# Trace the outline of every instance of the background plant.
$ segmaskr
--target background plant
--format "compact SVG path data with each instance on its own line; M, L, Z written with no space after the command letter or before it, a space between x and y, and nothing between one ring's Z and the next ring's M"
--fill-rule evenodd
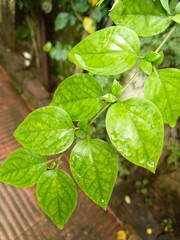
M125 158L138 166L145 168L154 173L156 169L162 150L164 135L164 122L174 127L180 113L179 91L180 87L180 70L173 68L159 69L155 67L162 63L164 55L161 49L178 26L174 25L157 48L144 54L140 53L140 41L138 36L154 36L166 30L173 21L180 23L180 16L177 5L175 13L171 14L168 1L153 1L149 0L139 1L125 0L127 1L116 2L111 11L110 16L117 26L109 27L91 34L75 46L69 53L69 58L79 67L94 74L103 75L112 75L119 74L131 69L139 61L140 70L131 78L126 86L122 87L118 81L114 80L109 91L105 92L95 78L87 73L76 74L67 78L59 85L49 106L38 109L29 114L27 118L19 125L14 134L19 143L25 148L16 149L4 162L0 168L0 181L19 187L27 187L37 183L37 196L40 207L55 223L59 228L63 228L75 208L77 201L77 192L75 184L71 177L64 171L59 168L63 159L63 155L71 146L70 166L73 177L85 194L101 207L106 209L115 183L118 171L118 160L117 153L114 148ZM128 87L138 76L141 71L145 72L148 76L144 88L145 98L132 98L122 101L121 96ZM91 126L102 113L106 112L105 123L108 136L114 147L103 140L91 138ZM49 164L54 167L46 171ZM53 156L48 161L45 156ZM54 158L56 154L60 155Z

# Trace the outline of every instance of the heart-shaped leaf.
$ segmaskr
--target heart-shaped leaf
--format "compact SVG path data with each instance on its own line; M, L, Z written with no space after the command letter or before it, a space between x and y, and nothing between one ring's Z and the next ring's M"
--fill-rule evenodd
M13 152L8 156L0 167L0 181L5 183L8 184L19 187L29 187L33 185L37 182L39 178L46 170L47 166L47 162L46 158L37 154L33 153L26 149L22 148L21 148L19 149L18 149Z
M129 28L133 30L140 36L151 36L156 35L166 30L170 24L171 23L171 19L167 14L165 10L162 6L159 0L154 1L152 0L123 0L125 1L120 1L116 4L112 10L109 15L112 19L116 25L124 26Z
M117 156L113 148L107 143L101 140L97 139L89 139L78 142L71 152L70 161L70 165L72 173L74 177L78 184L89 198L90 198L96 203L103 208L106 209L109 200L117 177L118 169L118 161Z
M164 134L163 122L162 117L158 109L154 104L149 101L145 99L136 98L132 98L123 102L112 105L109 109L106 116L106 126L109 137L111 141L118 151L128 160L133 163L137 165L145 168L153 172L155 172L157 165L162 149Z
M66 110L72 119L72 120L77 121L85 119L89 119L95 115L102 107L103 105L101 100L100 99L103 94L103 91L100 84L93 77L88 74L75 74L65 79L58 87L55 92L51 105L54 105L62 108Z
M139 39L136 33L129 29L124 27L113 26L113 27L106 28L95 32L84 39L73 48L69 53L69 57L75 64L81 68L96 74L105 75L113 75L121 73L126 71L131 68L135 64L140 51L140 44Z
M72 179L71 178L65 171L59 170L53 169L55 170L50 170L44 173L40 178L37 184L36 194L37 196L38 202L41 208L51 219L57 226L58 228L62 229L68 220L75 208L77 203L77 190L75 185Z
M74 126L70 117L66 111L58 107L48 106L49 107L44 107L36 110L29 114L21 124L19 125L14 134L15 138L25 147L29 149L33 152L43 155L51 155L60 153L66 150L72 143L74 139Z
M158 70L152 73L146 81L145 83L144 92L145 96L155 104L159 109L163 117L165 123L167 123L172 127L176 125L177 120L180 115L180 70L171 68L167 68L169 69L164 69Z

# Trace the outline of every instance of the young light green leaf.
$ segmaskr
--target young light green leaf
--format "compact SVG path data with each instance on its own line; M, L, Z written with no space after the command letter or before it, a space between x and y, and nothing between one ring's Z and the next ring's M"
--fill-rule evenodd
M159 54L159 58L157 60L153 61L153 65L158 65L162 64L162 63L164 59L164 55L163 51L160 51Z
M51 105L57 106L62 108L66 110L72 119L72 120L77 121L85 119L89 119L92 117L102 108L103 104L100 98L103 94L103 91L100 85L96 80L96 79L89 75L90 74L86 74L80 73L82 74L76 74L71 76L67 78L60 84L55 92L54 96L52 100Z
M122 87L118 81L116 80L114 80L111 87L111 93L118 98L121 96L122 92Z
M175 8L175 14L180 14L180 2L178 2Z
M152 63L148 61L147 62L144 58L140 63L140 65L139 65L142 71L149 75L152 71Z
M140 51L140 44L139 39L136 33L129 29L124 27L113 26L113 27L106 28L95 32L87 37L74 47L69 53L69 58L78 66L88 71L92 72L96 74L105 75L113 75L121 73L126 71L132 67L135 64Z
M169 0L160 0L161 3L163 7L167 12L170 16L171 12L170 11Z
M174 21L180 24L180 14L178 14L176 15L171 17L173 21Z
M78 124L79 129L83 130L86 135L89 135L91 131L91 128L86 120L82 120L84 121L79 121Z
M123 102L114 104L110 107L107 113L106 118L106 126L109 137L111 141L118 151L128 160L133 163L137 165L145 168L153 172L155 172L157 165L162 149L164 134L163 122L162 117L158 109L154 104L149 101L145 99L137 98L132 98Z
M71 153L70 159L70 163L71 171L74 177L78 184L89 198L90 198L96 203L103 208L106 209L109 200L117 177L118 169L118 161L117 156L113 148L107 143L101 140L97 139L88 139L79 142L76 144Z
M145 96L155 104L159 109L163 117L165 123L167 123L172 127L176 125L177 118L180 116L180 70L171 68L167 69L163 69L152 73L146 81L145 83L144 92Z
M41 175L46 171L47 165L47 159L44 157L31 152L29 150L22 148L21 148L14 151L8 156L0 167L0 182L4 182L4 183L23 188L25 187L29 187L35 184L38 180Z
M129 28L133 30L140 36L151 36L156 35L166 30L170 24L171 20L162 6L159 0L154 1L150 0L127 0L123 1L119 1L112 10L109 15L116 25L124 26Z
M68 220L75 208L77 203L77 190L75 185L72 179L66 172L61 170L54 169L46 172L41 176L37 184L36 194L38 201L39 204L41 208L50 218L57 226L58 228L62 229Z
M14 135L18 142L33 152L43 155L52 155L57 154L63 152L68 148L69 148L72 143L74 139L74 126L71 119L65 110L61 109L62 108L51 106L47 106L49 107L44 107L36 110L29 114L25 119L18 127L15 132Z
M103 96L102 97L103 100L110 103L113 103L117 100L116 96L112 95L114 94L109 93Z
M156 52L152 51L150 51L146 53L145 59L150 62L157 60L160 56L160 54Z

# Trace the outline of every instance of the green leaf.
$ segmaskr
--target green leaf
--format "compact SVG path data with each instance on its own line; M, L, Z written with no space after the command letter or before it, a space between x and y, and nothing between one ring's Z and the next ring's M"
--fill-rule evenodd
M145 59L150 62L154 61L158 59L159 59L160 55L159 53L153 51L149 51L145 56Z
M50 51L52 47L52 43L49 41L47 42L46 43L43 47L43 51L47 52L51 52Z
M109 137L111 141L118 151L128 160L133 163L137 165L145 168L153 172L155 172L157 165L162 149L164 134L163 122L162 117L158 109L154 104L149 101L145 99L137 98L132 98L123 102L114 104L110 107L107 113L106 118L106 126Z
M55 31L61 30L61 29L65 28L68 24L69 18L69 14L65 12L62 12L58 14L55 20Z
M180 24L180 14L178 14L176 15L171 17L173 21L174 21Z
M178 2L175 8L175 14L180 14L180 2Z
M103 100L110 103L113 103L117 100L116 96L112 95L114 94L109 93L103 96L102 97Z
M164 9L166 10L169 15L171 14L169 4L169 0L160 0L161 3Z
M116 4L112 10L109 15L116 25L124 26L129 28L133 30L140 36L151 36L156 35L166 30L172 21L163 8L159 0L154 1L150 0L123 0L125 1L120 1Z
M39 204L41 208L50 218L57 226L58 228L62 229L68 220L75 208L77 203L77 190L75 185L72 179L65 171L59 170L53 169L55 170L50 170L44 173L40 178L37 184L36 194L38 201Z
M74 127L70 117L64 110L58 107L48 106L49 107L44 107L36 110L29 114L25 119L18 127L15 132L14 135L20 144L29 149L33 152L43 155L52 155L57 154L63 152L68 148L69 148L72 143L74 139Z
M90 198L96 203L103 208L106 209L109 200L117 177L118 169L118 161L117 156L113 148L107 143L101 140L97 139L88 139L79 142L76 144L71 153L70 160L70 166L73 176L78 184L89 198Z
M149 75L152 71L152 63L143 59L140 63L140 65L139 65L142 71Z
M163 117L165 123L167 123L172 127L176 125L177 118L180 116L180 95L179 97L180 89L180 70L171 68L167 69L164 69L153 72L145 82L144 93L146 97L147 98L153 102L159 109Z
M103 104L100 98L103 95L103 91L100 85L96 80L96 79L91 76L88 74L76 74L67 78L60 84L55 92L51 105L59 106L60 107L66 110L73 120L76 121L85 119L89 119L92 117L102 108Z
M81 0L77 0L79 1L74 1L73 5L75 6L73 6L77 12L81 13L85 13L90 7L89 3L87 1Z
M132 67L135 64L140 51L140 44L139 39L136 33L129 29L122 27L113 26L113 27L106 28L95 32L87 37L75 46L69 53L69 58L78 66L86 70L96 74L105 75L113 75L121 73L126 71Z
M118 81L116 80L114 80L111 87L111 93L118 98L121 96L122 92L122 87Z
M159 58L157 60L153 61L153 65L158 65L162 64L162 63L164 59L164 55L163 51L160 51L159 54Z
M0 182L4 182L4 183L19 187L29 187L35 184L38 180L41 175L45 172L47 167L47 163L48 163L45 157L36 154L29 151L29 150L22 148L21 148L14 151L8 156L0 167Z
M78 122L78 125L79 129L83 130L86 135L89 135L91 131L91 127L89 126L87 121L85 120Z

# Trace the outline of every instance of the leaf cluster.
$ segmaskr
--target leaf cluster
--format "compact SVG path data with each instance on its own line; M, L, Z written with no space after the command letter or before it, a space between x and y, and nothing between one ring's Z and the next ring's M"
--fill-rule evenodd
M108 92L104 92L98 81L88 73L75 74L65 79L56 90L50 105L36 110L29 114L17 128L14 135L17 140L24 148L13 151L0 167L0 181L20 187L27 187L37 183L36 193L39 204L42 209L55 223L59 228L63 228L77 204L77 190L73 179L64 171L59 168L63 159L63 153L71 147L70 162L70 167L73 178L86 195L101 207L106 210L118 173L118 159L116 150L126 159L136 165L155 173L162 150L164 137L164 122L174 127L180 114L180 70L173 68L159 69L155 66L162 64L164 54L160 51L164 44L173 33L175 26L168 32L165 38L155 51L151 51L141 55L140 48L141 46L139 36L154 36L166 30L173 20L179 24L179 14L172 15L167 1L155 1L147 0L139 1L126 0L116 2L111 11L110 16L117 26L106 28L93 33L74 46L68 54L69 58L79 67L94 74L105 75L113 75L122 73L130 69L139 61L140 70L131 78L126 86L122 87L118 81L114 80ZM145 82L144 91L145 98L134 97L122 101L121 96L128 87L138 76L141 71L145 72L148 76ZM112 145L100 139L91 137L91 127L98 117L105 112L105 124L107 133ZM51 168L46 171L50 162ZM59 153L58 159L53 157ZM46 160L45 156L49 156L50 160Z

